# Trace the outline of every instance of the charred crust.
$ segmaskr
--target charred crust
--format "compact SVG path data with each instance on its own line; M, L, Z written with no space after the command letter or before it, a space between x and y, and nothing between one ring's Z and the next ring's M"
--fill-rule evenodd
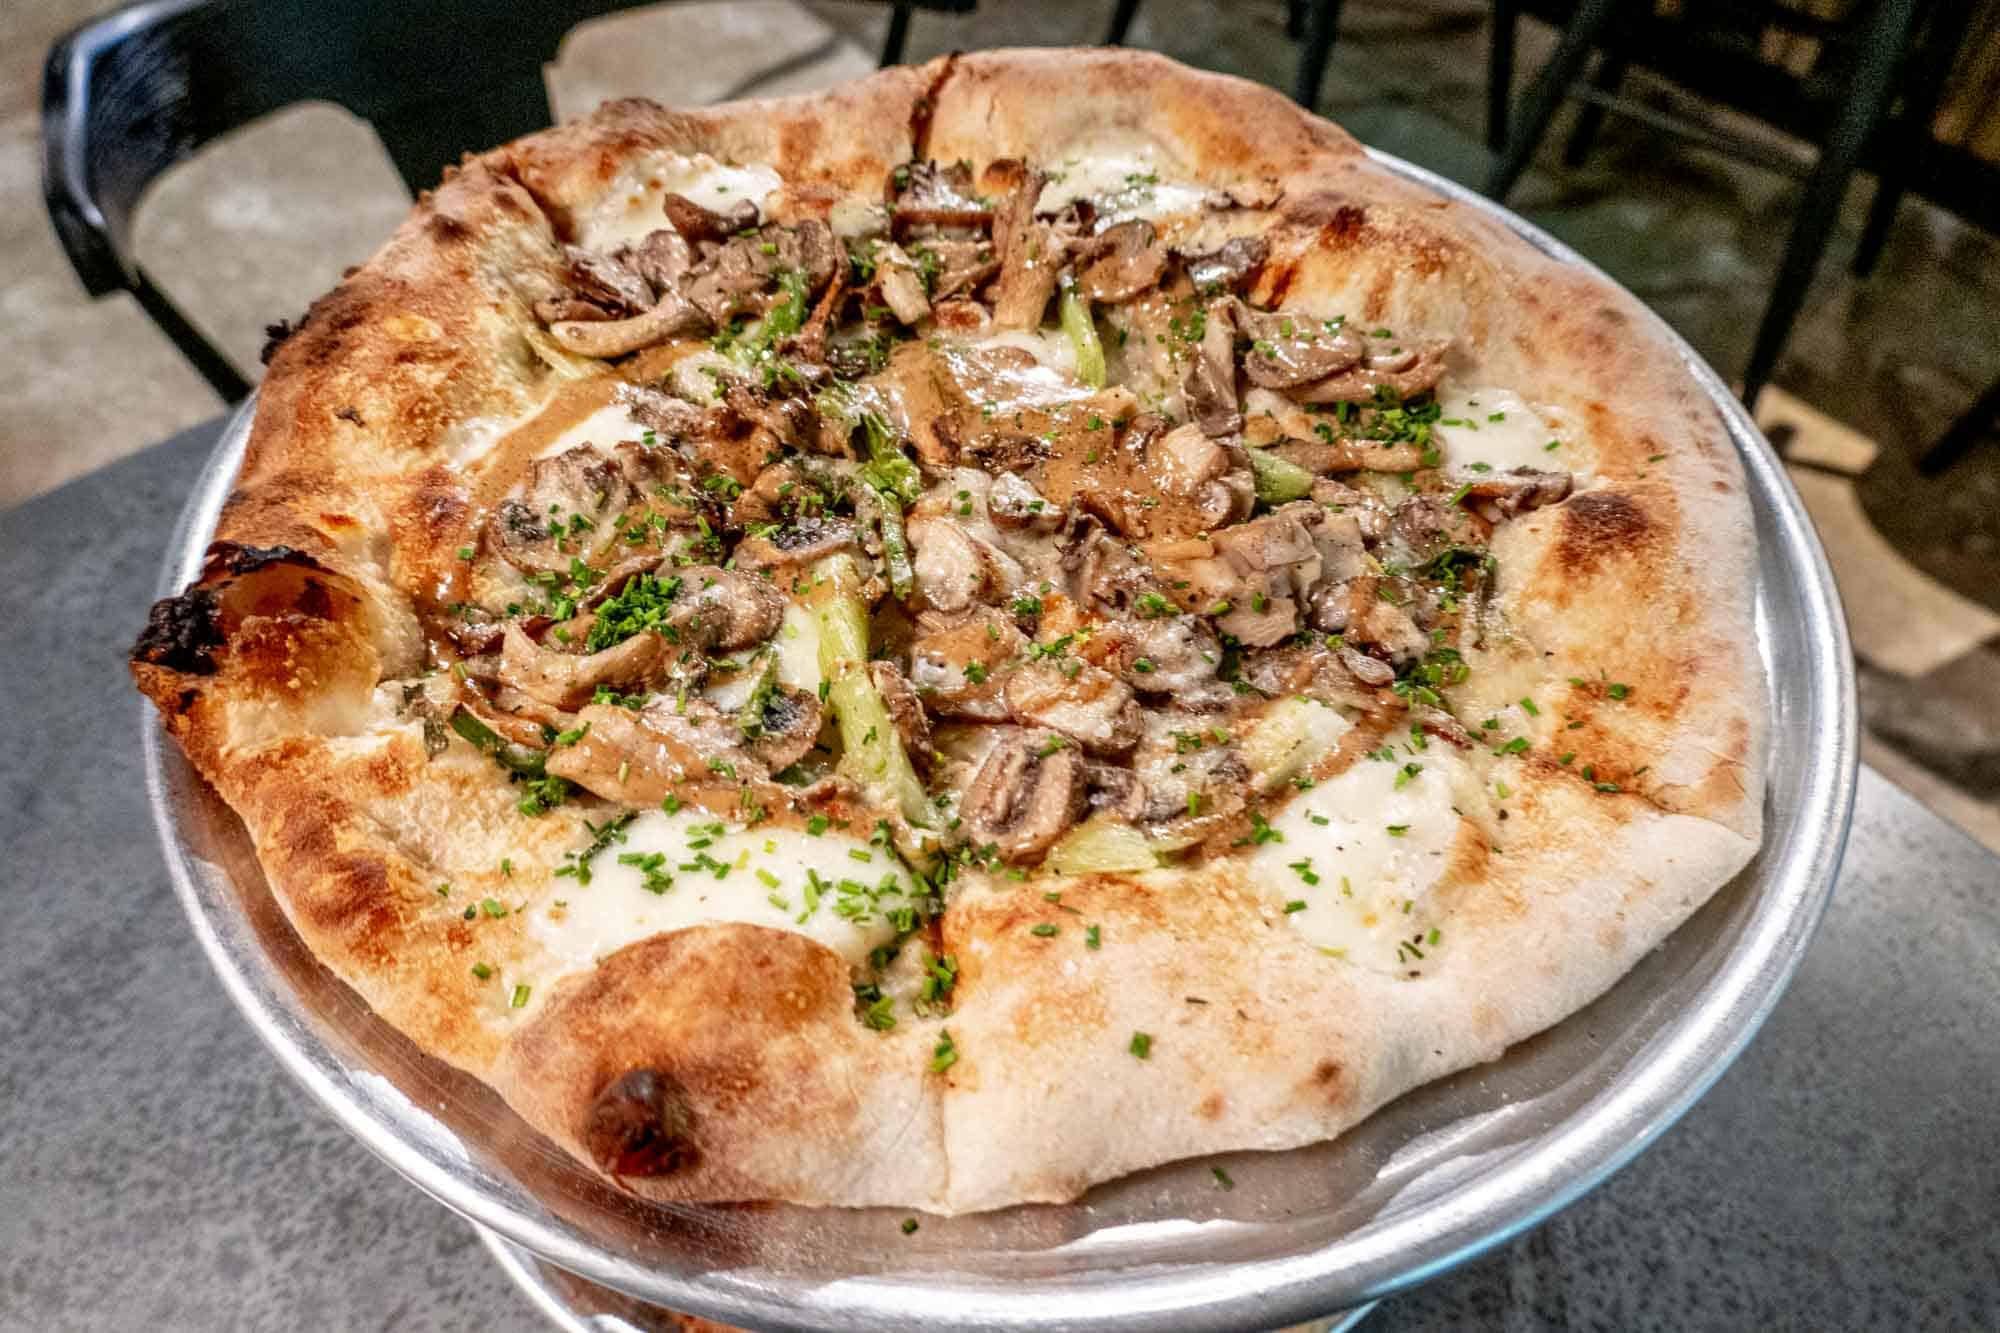
M1640 505L1626 495L1614 490L1594 490L1573 496L1559 511L1565 516L1557 553L1563 564L1574 570L1588 569L1607 556L1638 551L1652 540L1652 523Z
M266 340L260 351L260 363L268 366L282 345L297 332L299 326L288 320L282 319L265 326Z
M944 87L955 72L961 53L954 51L944 57L927 87L911 106L909 128L913 160L926 161L931 125Z
M215 595L207 589L195 588L179 596L158 601L152 607L131 654L133 661L194 675L209 675L216 670L213 651L225 641L220 628Z
M254 573L277 564L295 564L308 569L323 568L317 560L296 548L285 545L262 547L228 541L217 541L210 546L206 555L201 580L205 582L221 577L239 577Z
M612 1176L660 1177L695 1166L700 1157L692 1137L694 1117L684 1087L668 1073L645 1067L628 1070L601 1090L589 1108L581 1136L596 1165Z

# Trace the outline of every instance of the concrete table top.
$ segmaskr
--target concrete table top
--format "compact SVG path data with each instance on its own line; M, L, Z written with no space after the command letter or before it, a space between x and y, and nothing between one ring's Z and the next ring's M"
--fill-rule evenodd
M286 1079L213 980L174 899L146 806L137 741L142 709L122 665L150 598L171 524L220 426L204 426L0 515L0 582L8 611L0 661L15 738L0 800L0 845L6 849L0 971L0 1329L543 1328L540 1317L498 1271L470 1227L372 1157ZM1686 1119L1605 1186L1502 1250L1377 1308L1366 1329L1490 1327L2000 1327L2000 862L1874 773L1865 771L1846 866L1818 939L1762 1035Z

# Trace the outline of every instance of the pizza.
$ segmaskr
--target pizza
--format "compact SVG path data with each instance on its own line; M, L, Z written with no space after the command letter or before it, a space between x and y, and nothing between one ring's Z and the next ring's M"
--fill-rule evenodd
M1019 51L953 57L810 96L680 111L632 100L462 162L379 251L276 339L239 476L198 579L151 610L131 666L174 739L245 822L274 895L313 954L423 1050L481 1078L546 1137L644 1199L976 1210L1076 1197L1093 1184L1174 1158L1325 1141L1408 1089L1501 1054L1602 993L1736 872L1759 846L1765 707L1751 624L1753 523L1726 428L1657 322L1611 284L1378 167L1350 137L1265 89L1134 52Z

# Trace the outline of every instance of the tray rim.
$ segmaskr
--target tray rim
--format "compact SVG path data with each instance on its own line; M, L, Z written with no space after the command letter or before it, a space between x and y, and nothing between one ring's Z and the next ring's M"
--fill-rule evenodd
M1367 1303L1430 1279L1538 1224L1607 1179L1675 1123L1733 1063L1773 1009L1803 956L1831 895L1852 815L1859 761L1854 664L1831 567L1777 455L1718 375L1650 308L1645 316L1723 418L1745 473L1753 508L1768 525L1800 604L1805 662L1807 715L1798 721L1807 772L1790 822L1809 835L1766 872L1737 940L1690 1007L1649 1039L1647 1059L1535 1142L1452 1186L1411 1215L1301 1253L1226 1267L1195 1263L1084 1287L1052 1281L952 1285L949 1271L813 1282L788 1274L766 1282L699 1272L667 1273L578 1240L550 1215L533 1216L436 1160L347 1087L349 1070L315 1035L278 978L224 934L226 904L203 891L201 865L183 835L170 785L170 765L185 765L150 708L143 709L142 740L148 796L178 900L225 990L285 1069L368 1148L425 1192L504 1241L584 1277L663 1305L757 1326L871 1328L902 1320L930 1327L1148 1329L1270 1327ZM159 583L159 596L176 594L194 575L240 460L258 398L254 392L233 413L175 526ZM1485 214L1545 255L1616 287L1604 272L1534 224L1438 174L1370 147L1369 158L1402 178Z

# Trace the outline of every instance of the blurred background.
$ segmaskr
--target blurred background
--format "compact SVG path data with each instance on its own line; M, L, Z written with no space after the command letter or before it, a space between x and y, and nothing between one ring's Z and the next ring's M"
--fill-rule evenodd
M610 97L640 94L685 104L820 88L868 73L886 52L916 62L953 49L1123 42L1283 88L1368 143L1496 195L1606 269L1677 327L1728 381L1763 383L1755 405L1826 540L1853 626L1870 763L2000 851L2000 394L2000 154L2000 2L1893 0L1730 1L1502 0L1247 0L935 0L922 9L846 0L700 0L620 9L574 27L543 72L553 115L573 119ZM222 412L225 399L128 291L90 299L41 205L43 64L53 42L109 8L92 0L9 0L0 12L0 286L0 503L13 505ZM409 192L372 125L333 104L303 101L226 134L149 183L120 246L237 374L254 384L266 326L297 313L378 245L409 208ZM458 33L475 53L485 33Z

